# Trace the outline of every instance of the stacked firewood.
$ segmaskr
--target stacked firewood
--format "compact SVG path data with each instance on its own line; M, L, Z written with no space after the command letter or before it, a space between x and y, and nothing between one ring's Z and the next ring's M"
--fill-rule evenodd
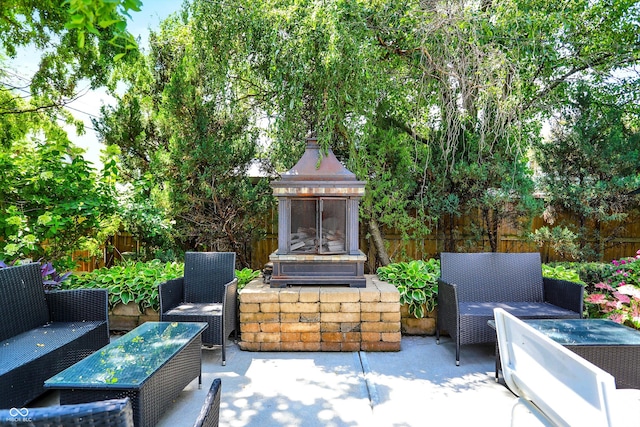
M291 234L291 243L290 250L297 252L317 252L316 239L316 228L309 228L299 227L296 233ZM345 252L345 240L344 233L338 230L336 231L331 230L327 231L323 230L322 237L322 247L324 252Z

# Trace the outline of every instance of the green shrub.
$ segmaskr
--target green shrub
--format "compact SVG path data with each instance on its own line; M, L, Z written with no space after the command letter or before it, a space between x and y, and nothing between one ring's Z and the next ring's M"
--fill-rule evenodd
M127 261L110 268L105 267L85 274L72 276L70 281L65 282L65 289L82 288L98 288L107 289L109 293L109 305L111 309L119 303L126 304L133 301L137 303L142 313L146 308L159 309L158 285L168 280L181 277L184 270L184 263L170 262L163 263L157 259L147 262L139 262Z
M400 294L400 304L408 304L408 312L417 318L423 318L427 312L432 311L436 306L437 301L438 281L440 274L440 262L434 258L427 261L417 260L406 262L394 263L378 268L377 273L379 278L396 286Z
M249 268L244 268L241 270L236 270L236 276L238 279L238 290L243 289L247 284L260 275L260 270L253 270Z
M578 283L582 283L579 275L575 269L565 267L564 265L559 265L553 266L546 264L542 264L542 273L543 277L564 280Z
M613 264L607 263L587 262L589 263L576 263L575 268L583 282L587 285L587 291L593 290L595 284L608 280L612 275L614 273Z
M64 289L89 288L100 288L109 290L109 306L112 310L118 303L126 304L133 301L139 305L141 312L148 308L159 310L159 304L158 285L168 280L182 277L184 273L184 262L163 262L156 259L146 262L126 261L118 265L109 268L105 267L85 274L71 276L69 280L64 283ZM246 268L234 271L238 280L238 290L242 289L250 281L259 276L260 271Z
M595 284L605 281L614 273L613 264L593 262L554 262L545 264L555 269L556 267L561 266L568 270L573 270L578 274L580 281L586 285L586 292L593 292Z

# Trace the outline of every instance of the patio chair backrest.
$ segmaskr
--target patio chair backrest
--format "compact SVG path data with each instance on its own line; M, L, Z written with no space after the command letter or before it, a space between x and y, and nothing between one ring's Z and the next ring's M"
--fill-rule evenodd
M544 302L544 289L540 253L442 253L441 255L441 279L446 282L457 285L457 290L460 301L487 302Z
M4 340L43 325L49 322L49 312L46 300L39 263L27 264L0 269L0 305L2 321L0 321L0 341Z
M236 254L233 252L186 252L185 256L184 279L184 296L185 302L197 303L222 302L224 298L224 285L232 281L235 276L235 260Z
M554 426L613 426L613 414L610 408L616 391L614 377L541 333L514 316L497 307L494 312L499 349L504 378L511 391L520 397L519 403L523 404L539 418Z
M193 427L217 427L219 424L220 407L221 395L221 378L215 378L211 386L204 402L202 406L201 411Z

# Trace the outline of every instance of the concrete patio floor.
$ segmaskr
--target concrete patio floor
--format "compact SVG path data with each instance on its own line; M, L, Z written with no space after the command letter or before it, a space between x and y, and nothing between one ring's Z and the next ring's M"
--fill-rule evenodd
M369 427L408 426L497 427L510 425L510 414L516 397L502 384L494 381L494 345L468 345L461 349L461 366L455 367L455 344L447 337L441 338L441 345L436 345L434 337L406 337L402 338L401 351L385 353L368 352L350 353L315 352L245 352L231 341L227 348L227 365L221 366L221 348L203 349L203 384L199 390L197 379L187 386L158 423L158 427L174 427L191 426L197 417L213 378L222 378L220 426L302 426L306 427L357 426ZM41 400L47 404L56 404L56 395L52 393Z

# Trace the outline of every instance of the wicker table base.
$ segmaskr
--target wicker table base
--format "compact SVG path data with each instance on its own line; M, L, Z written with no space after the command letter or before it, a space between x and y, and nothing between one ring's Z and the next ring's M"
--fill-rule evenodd
M194 379L201 376L201 361L202 331L207 328L207 323L189 323L147 322L64 371L44 382L46 388L59 390L61 405L129 397L133 407L135 426L146 427L156 425L162 413L182 390Z
M640 332L636 330L606 319L522 319L528 324L590 362L613 375L616 380L616 388L631 388L640 389ZM500 366L499 350L496 343L496 381L498 381ZM489 326L495 329L494 321L489 321Z

